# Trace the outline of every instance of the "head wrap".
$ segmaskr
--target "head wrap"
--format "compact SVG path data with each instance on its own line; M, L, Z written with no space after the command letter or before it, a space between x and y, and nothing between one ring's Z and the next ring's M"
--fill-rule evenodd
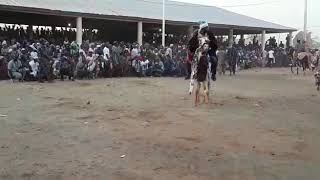
M204 28L209 27L209 26L208 22L204 21L201 21L199 22L200 26L199 25L200 30Z

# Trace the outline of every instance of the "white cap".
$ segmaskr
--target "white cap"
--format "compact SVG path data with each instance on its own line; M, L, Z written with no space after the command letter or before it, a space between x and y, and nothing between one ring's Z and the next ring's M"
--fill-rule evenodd
M30 55L31 55L31 59L38 59L38 56L37 52L31 52Z

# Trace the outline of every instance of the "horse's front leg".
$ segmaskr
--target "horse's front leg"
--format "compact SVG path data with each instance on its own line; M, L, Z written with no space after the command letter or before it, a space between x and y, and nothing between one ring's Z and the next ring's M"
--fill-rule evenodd
M204 100L206 104L209 104L209 91L207 88L204 93Z
M193 91L194 87L194 81L196 80L192 79L190 80L189 91L190 96L191 95Z
M199 94L199 90L198 87L195 93L195 106L197 107L199 104L199 99L200 101L199 97L200 99Z

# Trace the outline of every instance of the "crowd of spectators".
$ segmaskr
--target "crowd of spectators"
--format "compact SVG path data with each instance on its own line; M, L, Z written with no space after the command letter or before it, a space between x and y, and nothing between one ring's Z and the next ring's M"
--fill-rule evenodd
M74 29L70 28L42 28L30 29L31 25L26 28L18 26L5 26L0 29L0 79L38 80L42 82L46 80L50 81L56 78L63 80L68 76L71 80L78 79L91 79L100 77L147 76L188 76L190 72L186 65L191 60L188 56L187 39L185 35L171 37L172 43L167 48L156 44L158 38L157 34L151 33L146 33L145 38L150 39L152 43L147 43L140 45L136 43L118 42L105 42L99 41L99 32L90 30L84 30L83 38L86 39L80 47L75 41L69 42L69 39L75 39L76 33ZM228 68L231 73L235 73L236 69L245 69L258 66L260 67L271 66L275 64L279 66L286 66L290 63L287 56L290 52L285 48L282 42L278 45L275 37L271 37L267 42L265 51L262 50L256 36L246 45L244 39L241 39L231 47L228 47L228 41L223 41L223 37L217 37L219 48L217 53L219 61L218 68L221 75Z
M92 79L100 77L145 76L186 76L187 72L185 65L188 58L188 51L186 45L182 44L170 44L167 48L160 45L150 44L146 43L142 45L136 43L116 42L84 41L80 47L75 41L69 42L69 38L74 39L75 33L71 28L70 31L56 30L52 31L43 29L37 29L31 33L32 37L28 37L30 34L28 29L12 29L7 27L0 30L0 48L1 52L0 57L0 79L4 79L9 78L13 80L27 81L38 80L41 82L47 81L51 81L57 78L64 80L67 76L70 80L79 79Z

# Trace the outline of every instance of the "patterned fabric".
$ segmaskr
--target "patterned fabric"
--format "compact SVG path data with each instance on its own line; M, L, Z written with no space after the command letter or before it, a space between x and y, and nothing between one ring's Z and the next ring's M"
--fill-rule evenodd
M200 60L201 56L204 56L202 47L199 47L196 51L194 58L192 62L192 69L191 78L189 86L189 94L192 94L195 84L195 83L199 82L196 75L197 75L198 67ZM208 91L210 90L211 78L210 78L212 74L211 73L211 62L210 62L208 54L206 53L207 58L208 62L207 71L207 78L202 82L206 82L207 83Z

